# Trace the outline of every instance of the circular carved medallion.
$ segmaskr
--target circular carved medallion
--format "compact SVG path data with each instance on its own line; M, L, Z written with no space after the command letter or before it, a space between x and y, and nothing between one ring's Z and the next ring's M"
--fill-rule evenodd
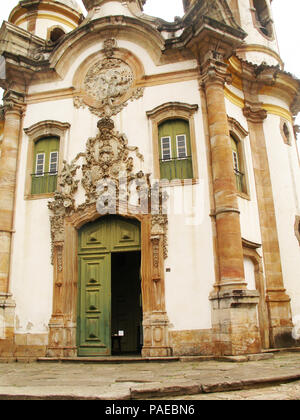
M99 61L91 67L86 75L84 82L85 92L95 100L100 102L102 106L108 105L112 106L115 101L126 93L133 84L134 78L131 68L124 61L114 58L111 58Z

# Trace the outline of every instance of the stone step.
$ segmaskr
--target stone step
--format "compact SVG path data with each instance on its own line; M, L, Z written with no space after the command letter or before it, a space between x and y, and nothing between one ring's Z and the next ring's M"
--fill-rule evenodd
M109 357L60 357L62 358L56 357L41 357L37 359L38 362L57 363L59 362L64 363L92 363L96 364L107 363L136 363L159 362L176 362L180 361L180 357L145 357L111 356Z

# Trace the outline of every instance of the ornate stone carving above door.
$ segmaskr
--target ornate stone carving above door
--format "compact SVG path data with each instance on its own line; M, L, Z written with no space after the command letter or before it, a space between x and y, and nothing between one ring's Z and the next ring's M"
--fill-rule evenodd
M104 41L102 53L97 54L86 63L80 71L79 81L75 79L76 89L79 89L74 97L74 105L77 109L88 106L89 111L101 118L106 117L110 117L119 113L123 108L127 106L129 100L136 100L143 96L144 88L136 87L137 79L141 74L135 70L136 65L132 67L133 61L131 55L123 53L117 48L117 41L114 39L108 39Z
M145 174L141 171L133 172L138 161L140 165L144 160L143 156L139 151L138 147L129 146L126 136L117 132L114 128L114 122L109 118L104 118L98 121L99 132L96 137L88 139L85 152L79 153L70 164L64 160L62 170L59 175L58 180L59 190L55 192L54 199L49 202L48 206L52 213L50 218L52 242L60 241L63 234L63 219L78 210L83 210L89 205L97 203L97 208L100 214L116 213L118 205L122 202L128 203L134 184L140 202L146 194L147 198L150 190L150 174ZM85 201L77 206L74 197L79 187L80 183L85 192ZM79 169L81 170L80 179L77 178ZM101 204L103 208L101 213L98 209ZM113 210L111 211L110 205L114 205ZM115 202L111 203L114 197Z

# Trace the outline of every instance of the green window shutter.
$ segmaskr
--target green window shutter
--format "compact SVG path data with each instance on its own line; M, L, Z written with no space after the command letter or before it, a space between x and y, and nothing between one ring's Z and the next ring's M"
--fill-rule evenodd
M32 178L32 186L31 193L34 195L47 193L51 193L55 191L57 186L57 176L59 156L59 139L55 137L49 137L47 138L43 138L36 142L34 149L34 160Z
M177 179L192 179L193 175L192 158L191 154L190 135L189 123L187 121L178 119L166 121L159 126L159 133L160 167L161 179L166 179L170 180Z

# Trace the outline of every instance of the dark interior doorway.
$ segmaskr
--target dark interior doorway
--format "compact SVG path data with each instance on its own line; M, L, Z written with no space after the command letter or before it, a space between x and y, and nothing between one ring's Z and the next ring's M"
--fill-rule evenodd
M125 354L140 354L143 342L142 335L142 306L141 283L140 273L141 259L141 252L121 252L121 253L111 253L111 308L112 344L112 355Z

